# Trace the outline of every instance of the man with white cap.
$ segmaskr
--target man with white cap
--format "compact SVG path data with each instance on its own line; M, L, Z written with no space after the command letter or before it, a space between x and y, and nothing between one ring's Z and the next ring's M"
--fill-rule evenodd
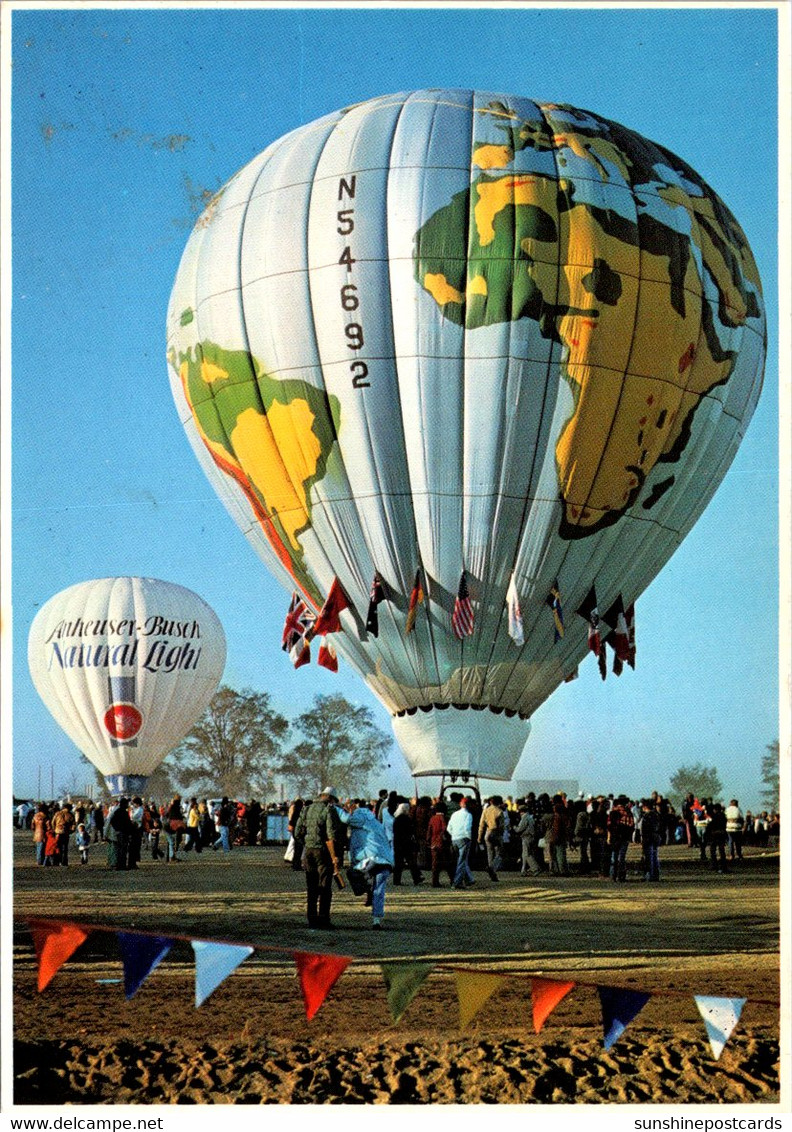
M337 801L336 788L327 786L322 791L320 797L302 810L294 833L295 841L304 843L303 863L306 877L307 897L307 918L309 928L330 929L334 926L330 921L333 876L339 874L340 864L336 844L342 832L342 827L336 808L330 803Z

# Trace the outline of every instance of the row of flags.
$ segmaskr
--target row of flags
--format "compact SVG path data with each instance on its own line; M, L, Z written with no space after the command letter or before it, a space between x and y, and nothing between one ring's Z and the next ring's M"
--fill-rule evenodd
M328 635L341 630L340 613L349 606L349 602L337 578L334 578L329 594L318 616L314 614L300 595L294 591L285 621L282 639L282 649L287 651L296 669L311 661L310 643L316 636L321 637L317 663L335 673L338 669L337 653Z
M602 1014L604 1048L609 1050L652 997L664 994L614 986L522 975L514 972L498 973L452 967L459 1005L459 1025L463 1029L508 979L529 978L531 986L533 1032L539 1033L550 1014L574 988L595 986L599 998ZM88 938L92 931L114 932L118 939L126 999L133 997L179 939L141 931L124 931L97 925L91 926L58 919L29 919L38 964L38 991L43 991L64 964ZM337 981L353 961L353 957L197 939L190 939L195 961L195 1005L197 1009L255 950L274 951L292 956L300 986L307 1019L312 1019ZM390 1014L397 1023L433 971L443 971L443 963L409 960L397 960L380 963ZM706 1030L713 1055L717 1061L738 1021L747 999L704 995L693 996Z
M613 672L617 676L622 674L624 662L634 669L636 656L635 633L635 608L633 603L625 609L621 593L605 614L600 615L594 584L576 612L588 622L588 648L597 658L601 676L604 681L607 675L607 661L606 646L610 646L614 653Z
M293 593L283 630L282 647L289 655L296 669L311 661L310 643L317 636L321 637L318 663L332 671L338 671L337 654L328 636L341 630L340 613L351 605L336 576L324 604L317 617L297 592ZM607 675L607 645L614 651L613 673L620 676L625 662L635 668L635 614L634 603L625 609L621 593L605 614L600 615L594 584L576 612L587 621L589 628L588 641L590 650L597 656L602 679ZM452 632L461 641L474 634L475 616L465 570L461 575L451 620ZM509 635L520 648L525 642L522 614L515 577L512 573L506 596ZM379 632L378 607L387 597L381 575L375 571L371 586L366 622L366 633L376 638ZM555 643L565 638L565 626L560 587L556 578L545 600L552 613ZM414 630L418 611L426 598L420 569L417 569L410 597L406 625L406 635Z

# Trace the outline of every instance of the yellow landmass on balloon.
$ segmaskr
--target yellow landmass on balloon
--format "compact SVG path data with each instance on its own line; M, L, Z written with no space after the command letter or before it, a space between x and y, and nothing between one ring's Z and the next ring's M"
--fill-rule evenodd
M227 371L218 365L203 358L201 362L201 376L203 381L208 384L218 381L228 379L229 375Z
M482 169L499 168L505 168L511 163L514 157L513 149L505 145L486 144L479 147L473 152L472 163Z
M679 186L666 186L659 190L660 197L673 207L692 208L696 222L702 218L706 223L693 223L691 238L701 249L704 261L714 278L719 290L725 297L725 304L732 320L741 326L748 314L745 298L736 284L731 256L735 250L733 245L722 240L713 240L712 233L720 231L720 223L711 200L705 197L689 197ZM761 286L757 269L752 256L742 254L740 258L740 265L745 278L759 290Z
M623 152L613 143L602 137L592 137L569 131L554 135L553 142L555 149L569 148L579 158L593 165L599 177L605 182L611 180L608 171L602 161L607 161L616 166L625 181L629 183L629 164Z
M321 452L320 440L312 431L314 416L306 401L297 399L286 405L274 401L265 415L250 407L239 414L231 438L234 451L248 478L263 498L268 512L277 517L293 548L299 550L297 534L309 524L309 513L305 484L314 475Z
M537 180L535 176L518 177L508 176L497 180L479 183L476 187L479 198L474 208L474 217L480 246L485 247L495 239L494 221L498 213L508 206L517 206L535 203ZM557 181L551 183L557 187Z
M565 349L565 372L574 392L574 409L559 437L555 451L567 521L581 528L593 527L608 514L622 512L657 461L672 450L689 415L701 397L729 376L730 359L715 360L700 331L704 286L694 257L689 258L683 283L685 298L684 317L672 305L669 260L608 234L585 203L558 212L558 180L536 175L524 177L509 176L480 184L474 214L480 245L493 242L497 216L502 209L531 204L552 221L545 227L557 236L546 241L534 232L519 243L527 258L519 269L527 272L556 316L556 330ZM744 321L746 305L730 277L726 258L704 234L704 259L718 275L735 321Z
M468 283L467 288L467 295L481 295L485 296L489 293L486 279L482 276L478 275L471 278Z
M486 296L488 292L487 280L481 275L471 277L467 283L466 294L464 294L448 282L444 274L426 274L424 278L424 286L440 306L449 303L461 304L467 297L478 295Z
M449 284L444 274L427 273L424 277L424 286L438 304L442 306L450 302L461 304L465 297L463 293Z

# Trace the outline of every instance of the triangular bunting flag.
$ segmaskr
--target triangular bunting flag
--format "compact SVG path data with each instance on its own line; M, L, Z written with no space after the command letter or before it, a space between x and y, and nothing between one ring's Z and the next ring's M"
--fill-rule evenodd
M131 999L145 980L164 958L173 946L173 940L161 937L140 935L132 933L117 932L123 963L125 997Z
M592 585L585 599L577 609L576 613L589 623L588 642L590 651L599 656L601 649L600 618L598 610L595 586Z
M296 951L294 957L301 985L307 1019L311 1020L321 1006L332 987L352 961L351 957L318 954Z
M622 596L620 593L616 600L602 618L609 630L605 638L606 643L613 648L616 660L620 662L618 669L614 664L614 671L620 675L622 663L629 660L630 653L628 625L626 619Z
M627 662L632 669L635 669L636 648L635 633L635 607L633 602L625 611L625 618L627 625L628 632L629 654Z
M694 999L704 1022L714 1057L718 1060L733 1030L739 1020L742 1009L746 1002L746 998L727 998L695 995Z
M380 965L386 986L388 1004L394 1022L398 1022L414 997L432 970L434 965L427 963L398 962Z
M460 1027L464 1028L481 1008L488 999L504 981L505 976L463 972L455 972L460 1014Z
M47 921L30 920L29 923L38 960L38 992L43 991L60 968L88 937L88 932L70 923Z
M638 1014L651 996L643 992L615 987L597 987L601 1003L603 1019L604 1037L604 1046L607 1050L616 1042L629 1024Z
M192 945L195 955L195 1004L197 1009L231 973L255 950L248 946L193 940Z
M540 978L532 978L532 985L533 1025L535 1033L539 1033L546 1019L560 1002L575 986L574 982L551 980Z

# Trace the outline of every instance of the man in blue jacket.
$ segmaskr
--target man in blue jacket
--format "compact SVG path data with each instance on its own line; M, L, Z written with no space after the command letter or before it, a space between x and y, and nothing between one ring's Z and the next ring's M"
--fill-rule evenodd
M372 906L372 928L379 931L383 925L386 887L388 878L393 871L394 859L393 851L384 828L362 799L347 802L347 809L336 807L340 820L347 826L349 837L348 851L351 867L364 873L369 886L366 904Z

